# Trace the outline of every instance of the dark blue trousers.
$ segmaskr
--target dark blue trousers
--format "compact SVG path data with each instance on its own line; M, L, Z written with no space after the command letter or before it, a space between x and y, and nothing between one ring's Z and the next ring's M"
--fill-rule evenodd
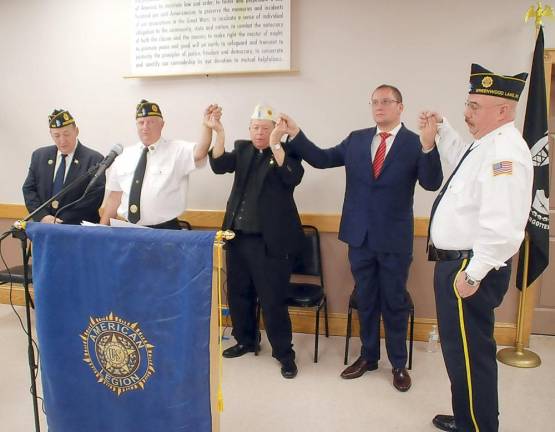
M362 344L361 355L371 363L380 360L380 315L383 319L387 353L391 364L395 368L405 368L407 360L407 353L406 342L409 308L406 292L406 285L409 269L412 259L412 254L386 253L381 253L369 250L366 240L361 247L349 247L349 257L351 268L355 281L360 327L360 335Z
M491 432L498 431L498 406L496 344L493 336L495 319L493 310L499 306L508 288L511 269L510 260L505 267L490 271L482 281L478 290L474 295L461 300L454 286L454 281L458 273L464 270L468 264L466 260L442 261L436 263L434 277L434 287L441 345L443 355L451 386L453 410L458 432Z

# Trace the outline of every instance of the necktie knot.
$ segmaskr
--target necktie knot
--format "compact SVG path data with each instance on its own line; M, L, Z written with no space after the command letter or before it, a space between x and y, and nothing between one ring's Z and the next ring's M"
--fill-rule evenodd
M384 141L391 136L393 135L387 132L380 132L379 135L380 136L382 141Z

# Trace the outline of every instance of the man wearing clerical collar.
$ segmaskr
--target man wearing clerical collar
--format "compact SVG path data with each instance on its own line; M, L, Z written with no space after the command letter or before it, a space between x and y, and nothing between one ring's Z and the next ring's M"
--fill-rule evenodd
M210 153L210 164L215 174L234 173L234 180L223 223L223 229L232 229L237 236L227 244L228 299L236 344L223 351L223 357L234 358L257 350L261 337L257 333L256 308L258 299L263 314L266 332L272 348L272 356L280 362L282 377L290 379L297 375L297 367L292 346L292 329L286 301L293 256L301 249L304 236L298 212L293 197L294 188L301 182L304 171L298 158L290 156L286 147L279 142L279 138L270 145L275 129L273 111L269 106L257 105L251 117L249 126L250 140L239 140L235 142L233 151L227 152L224 147L224 129L219 119L213 119L211 125L217 134L216 143Z

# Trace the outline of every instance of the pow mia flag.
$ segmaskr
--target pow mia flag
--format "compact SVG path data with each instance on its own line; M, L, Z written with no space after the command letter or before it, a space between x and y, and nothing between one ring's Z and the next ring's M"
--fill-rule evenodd
M527 286L533 283L547 267L549 259L549 164L548 141L548 128L544 60L544 43L543 28L540 27L536 43L532 65L530 82L524 126L523 136L531 150L534 167L534 178L532 194L532 207L530 212L526 229L530 239L530 252L529 256ZM524 267L524 242L520 250L517 274L517 287L522 290Z

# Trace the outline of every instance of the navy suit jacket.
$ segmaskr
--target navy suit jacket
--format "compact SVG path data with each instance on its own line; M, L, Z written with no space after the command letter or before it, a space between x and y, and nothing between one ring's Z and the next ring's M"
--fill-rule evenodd
M337 146L327 149L321 149L314 145L301 131L289 144L290 151L295 152L315 168L327 168L345 166L346 186L339 235L339 239L354 247L360 247L367 236L369 249L378 252L403 253L412 254L413 244L413 195L417 180L424 189L433 191L440 188L443 178L441 164L437 147L428 153L423 153L418 135L402 126L395 138L386 156L381 174L376 180L373 175L371 152L371 143L376 131L376 127L354 131Z
M39 148L33 152L27 178L22 187L25 203L27 210L31 213L52 196L53 181L57 149L56 145ZM103 202L105 182L105 178L103 174L94 187L89 191L84 199L75 205L59 213L58 217L66 224L79 224L84 220L97 223L99 219L98 210ZM64 185L68 184L85 173L93 166L102 160L103 156L98 152L86 147L78 141L71 164L65 179ZM59 208L81 197L91 177L87 177L63 196L59 203ZM36 221L40 221L45 215L55 215L56 210L50 205L40 211L32 218Z

